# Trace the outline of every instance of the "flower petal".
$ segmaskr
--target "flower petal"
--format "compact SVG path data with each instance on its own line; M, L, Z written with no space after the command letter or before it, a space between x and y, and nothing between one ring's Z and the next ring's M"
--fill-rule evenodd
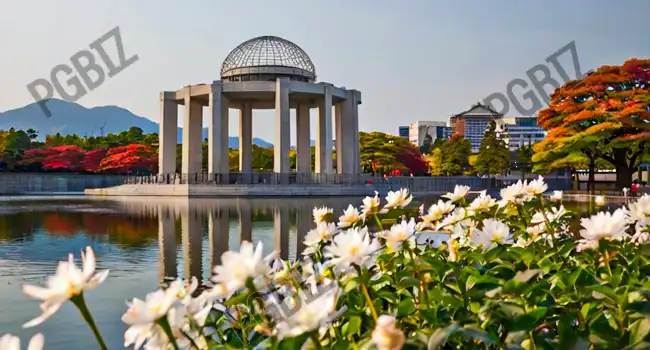
M43 311L42 315L28 322L23 325L23 328L30 328L38 325L42 323L55 313L61 307L63 303L59 303L55 304L49 305L49 307L44 310Z
M96 267L96 258L92 247L88 246L86 249L85 254L82 250L81 257L82 255L83 270L83 274L86 280L88 280L94 275Z
M85 289L92 289L96 287L100 284L106 279L108 275L110 270L107 269L97 273L88 281L85 287Z
M31 339L28 345L28 346L27 350L42 350L44 346L44 337L42 333L36 333Z
M51 289L41 287L32 285L24 285L23 288L23 293L24 293L33 298L42 300L46 300L50 298L55 292Z

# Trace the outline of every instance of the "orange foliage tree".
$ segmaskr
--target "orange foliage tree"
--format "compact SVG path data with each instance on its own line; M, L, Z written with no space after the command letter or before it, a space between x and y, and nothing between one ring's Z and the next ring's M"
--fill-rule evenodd
M149 146L140 144L133 144L126 146L120 146L108 150L105 157L101 161L99 165L99 171L105 172L126 173L155 173L158 161L157 153Z
M593 170L596 160L600 158L612 164L616 170L618 188L630 187L634 170L638 167L642 156L650 144L650 59L631 59L619 66L603 66L581 79L567 82L553 93L548 107L538 112L538 123L548 131L547 138L534 146L535 153L533 160L536 170L544 170L577 166L587 164Z

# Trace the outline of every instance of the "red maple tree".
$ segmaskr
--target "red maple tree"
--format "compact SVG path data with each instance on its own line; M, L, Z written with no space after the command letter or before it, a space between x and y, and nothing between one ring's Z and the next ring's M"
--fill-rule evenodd
M157 153L149 146L140 144L131 144L129 145L116 147L108 150L105 157L101 161L99 165L99 171L105 172L126 173L144 172L147 173L155 173L158 161Z
M397 152L396 156L397 160L407 168L408 168L410 173L417 176L424 175L428 169L426 160L423 157L419 150L414 147L405 147Z
M62 146L52 147L47 148L31 149L24 152L21 163L28 166L35 164L40 164L42 169L46 171L61 171L80 172L84 170L82 163L85 151L77 146L71 145L66 145Z
M82 164L83 168L88 172L99 172L100 164L107 154L108 150L105 148L99 148L97 149L85 152L84 157Z

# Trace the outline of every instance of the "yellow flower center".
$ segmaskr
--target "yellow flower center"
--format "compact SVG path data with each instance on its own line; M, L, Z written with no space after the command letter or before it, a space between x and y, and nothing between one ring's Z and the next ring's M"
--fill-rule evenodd
M492 233L492 240L493 242L497 242L500 241L500 236L499 232L496 232L496 231Z
M405 232L400 232L396 235L396 239L399 241L406 241L404 240L408 239L408 234Z
M360 248L357 246L355 246L350 249L350 255L355 255L359 253Z
M320 236L321 240L322 240L326 239L328 236L327 232L323 232L323 234L322 232Z

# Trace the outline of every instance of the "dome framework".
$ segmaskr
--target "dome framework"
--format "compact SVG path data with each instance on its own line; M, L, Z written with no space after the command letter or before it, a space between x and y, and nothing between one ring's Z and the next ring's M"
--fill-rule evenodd
M231 51L223 62L221 69L221 78L225 81L275 81L276 78L285 77L295 81L312 82L316 81L316 73L314 64L305 51L293 42L276 36L261 36L243 42Z

